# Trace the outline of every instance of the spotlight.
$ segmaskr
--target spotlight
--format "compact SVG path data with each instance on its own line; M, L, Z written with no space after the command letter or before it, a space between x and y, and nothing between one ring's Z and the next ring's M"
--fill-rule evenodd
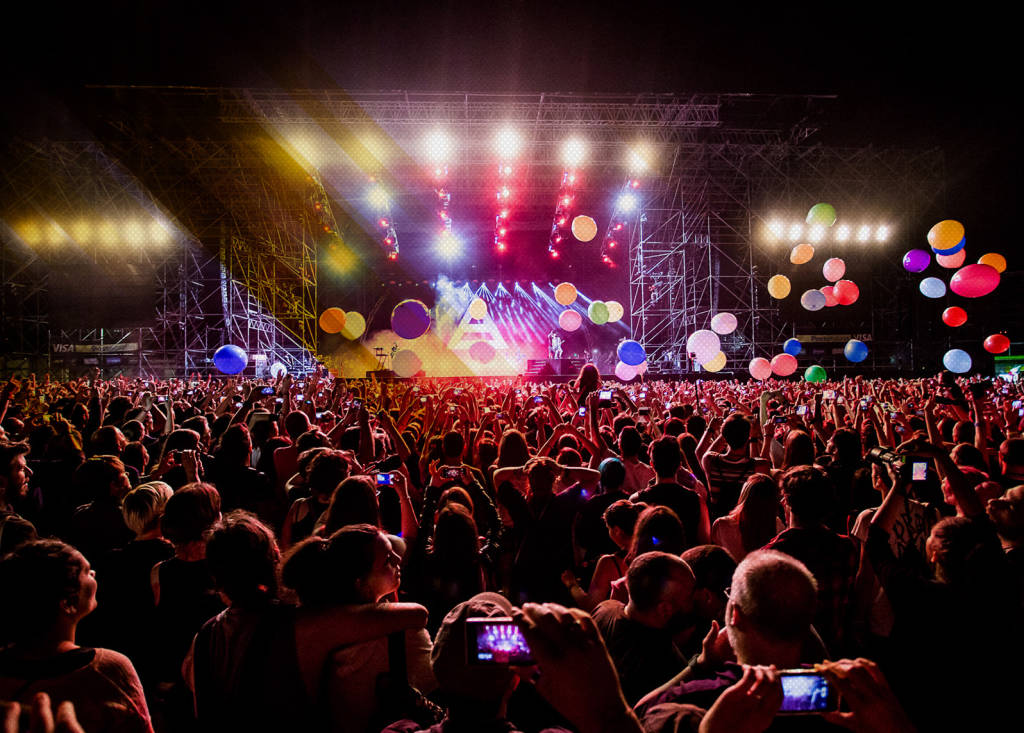
M824 236L825 232L825 228L819 224L815 224L810 227L808 234L808 240L813 243L820 242Z
M368 195L369 202L375 209L380 210L388 208L389 204L389 197L386 190L379 186L376 186L371 189Z
M647 159L644 151L638 148L634 148L629 151L628 158L628 168L631 172L638 173L646 171L648 166Z
M451 139L445 131L440 129L436 129L429 133L424 140L424 148L425 154L430 161L436 163L445 163L449 162L453 151L453 145Z
M382 217L378 222L380 227L382 228L386 228L390 226L390 222L389 221L386 217Z
M635 210L637 206L637 200L635 195L628 193L624 193L619 196L616 206L617 210L624 213L629 213Z
M862 225L858 230L857 235L857 241L863 243L869 241L871 230L870 226L866 225Z
M889 228L885 225L880 225L876 231L876 241L880 242L884 242L888 240L889 234Z
M576 167L580 165L584 159L586 150L585 144L580 138L571 138L564 143L563 152L563 159L566 164L571 167Z
M515 158L521 147L522 143L522 139L518 131L510 127L506 127L499 130L495 138L495 148L500 158L507 160Z
M123 238L129 245L138 247L145 245L147 240L145 228L142 223L134 219L125 222L123 230Z
M91 239L92 231L92 223L88 220L83 218L74 222L71 226L69 232L74 240L80 244L86 243Z
M563 197L562 202L563 206L568 206L572 203L572 198L570 196L567 196Z
M556 260L559 256L559 251L551 247L549 247L549 253L551 258Z
M789 238L791 242L797 242L801 237L803 233L803 225L799 223L792 223L789 228Z
M845 242L849 240L850 236L850 228L847 224L842 224L837 227L835 235L835 240L838 242Z
M449 231L443 231L438 238L437 247L437 251L440 256L446 259L452 259L461 254L462 247L461 243L455 235Z
M775 219L769 222L766 228L771 239L780 239L784 236L785 230L785 225L781 220Z
M638 179L632 179L629 184L631 188L635 189L639 188L640 184L640 180Z
M500 218L507 219L509 216L509 210L507 209L503 209L499 214Z

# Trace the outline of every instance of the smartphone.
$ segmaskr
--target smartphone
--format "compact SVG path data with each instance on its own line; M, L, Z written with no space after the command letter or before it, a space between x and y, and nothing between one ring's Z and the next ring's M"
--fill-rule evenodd
M297 401L301 401L304 399L304 395L300 393L301 394L296 394L295 397Z
M505 419L505 414L503 413L498 413L497 416L498 419Z
M796 408L796 414L800 416L806 415L807 411L807 405L798 405Z
M421 397L420 400L421 403L425 403L428 401L427 398L428 397Z
M640 392L639 395L639 399L644 399L647 397L647 393L645 392Z
M665 409L670 411L672 402L665 402Z
M275 404L283 404L284 400L283 398L279 397L275 399Z
M322 418L323 414L322 412L315 412L315 419L319 420Z
M642 406L638 408L638 414L642 416L651 414L650 413L650 407L644 406Z
M458 467L445 467L442 472L443 476L448 479L461 479L462 473L462 469Z
M795 670L782 670L778 674L782 683L783 693L783 701L777 715L808 715L819 714L838 710L839 695L824 676L811 670L793 669Z
M916 482L919 481L926 481L928 477L927 470L927 462L921 461L912 461L911 476L911 480Z
M896 418L898 414L896 411L891 411L889 414L890 419L896 419Z
M505 666L513 665L526 666L534 664L533 656L528 644L521 631L511 618L502 617L472 618L465 620L466 634L467 664L474 665Z
M1012 402L1012 409L1020 409L1022 405L1022 404L1021 400L1016 400Z
M773 423L776 424L782 424L786 422L787 418L784 416L775 416L773 419Z
M455 388L453 391L453 395L457 396L461 395L462 390L460 389L462 388Z
M194 394L194 390L189 390L185 392L186 395L190 395Z
M156 402L159 403L163 403L167 401L167 396L163 395L158 395L156 398Z
M836 400L837 404L844 404L844 398L842 397L837 397Z
M825 399L835 399L835 391L833 390L824 390L824 394L823 395Z
M601 390L599 393L599 407L611 407L612 394L612 390Z
M391 473L377 473L376 476L376 484L379 486L393 486L393 477Z
M352 403L354 407L358 409L362 406L362 400L358 399L354 399Z
M520 388L516 388L515 390L515 394L518 395L520 395L522 391Z
M243 387L241 386L237 386L236 389L237 392L241 392L243 391Z
M260 391L261 395L268 396L273 395L275 391L274 387L270 386L264 386Z
M586 415L586 407L580 407L578 410L578 415L582 417Z
M542 404L543 402L543 397L541 396L535 396L532 401L536 404Z

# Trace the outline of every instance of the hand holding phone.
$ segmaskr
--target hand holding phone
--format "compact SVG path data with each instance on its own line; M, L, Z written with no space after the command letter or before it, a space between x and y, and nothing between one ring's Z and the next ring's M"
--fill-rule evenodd
M808 669L779 670L778 675L782 683L783 693L783 701L777 715L815 715L838 710L839 696L824 675Z
M511 618L505 617L465 619L466 635L467 664L472 665L501 666L528 666L534 664L533 654L522 632Z

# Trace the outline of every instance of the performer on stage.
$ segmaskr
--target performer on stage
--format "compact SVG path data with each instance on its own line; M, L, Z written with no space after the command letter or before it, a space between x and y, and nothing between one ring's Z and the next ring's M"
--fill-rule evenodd
M548 333L548 354L550 359L562 359L562 351L563 341L559 334L553 329Z

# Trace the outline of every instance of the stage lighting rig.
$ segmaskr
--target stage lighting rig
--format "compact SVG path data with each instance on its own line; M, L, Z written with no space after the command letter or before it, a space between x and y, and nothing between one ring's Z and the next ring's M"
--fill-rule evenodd
M580 181L580 176L576 169L564 169L559 189L549 242L549 252L553 258L557 258L562 244L569 236L576 196L576 188Z
M638 190L641 184L640 179L635 176L631 176L624 182L616 199L614 208L601 247L601 256L603 264L613 267L618 266L621 257L622 241L628 236L627 227L628 219L638 211L640 204L640 197Z
M387 259L391 261L397 261L399 253L399 246L396 226L390 211L390 198L385 190L381 186L376 186L368 193L368 199L375 210L382 248Z

